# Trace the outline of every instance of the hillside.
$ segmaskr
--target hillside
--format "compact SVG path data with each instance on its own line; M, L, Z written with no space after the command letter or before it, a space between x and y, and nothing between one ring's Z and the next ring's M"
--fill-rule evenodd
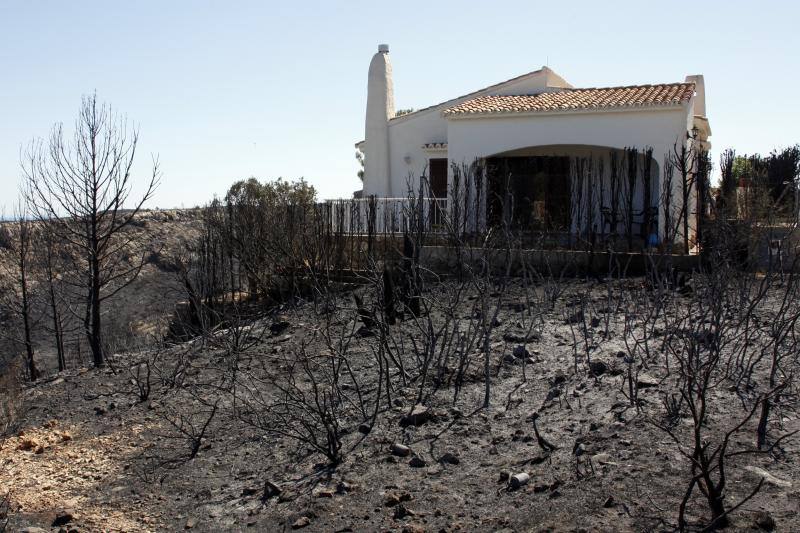
M664 408L680 389L675 358L669 371L662 351L655 349L631 366L625 341L625 311L608 307L611 283L565 281L553 307L545 306L547 283L527 290L516 280L499 301L489 344L490 406L484 409L484 352L475 346L458 362L429 363L438 371L419 374L421 327L408 317L389 327L394 351L408 374L404 384L400 368L390 362L390 395L378 388L385 362L378 337L362 329L349 292L322 306L306 301L282 308L253 322L185 343L142 352L116 354L107 369L73 369L24 390L28 410L17 435L4 441L0 450L0 485L11 491L10 531L38 528L71 531L253 530L258 531L666 531L675 529L678 506L688 486L690 463L681 452L690 446L693 423L685 403L671 422ZM732 513L732 530L771 529L800 531L798 441L788 437L768 453L734 455L728 460L726 500L732 506L762 482L759 492ZM708 390L706 436L713 444L746 412L735 387L724 384ZM304 417L280 406L312 408L315 403L333 401L335 420L327 419L339 432L343 460L333 467L314 445L325 447L324 417ZM481 293L465 288L450 331L469 337ZM781 410L770 430L774 436L800 430L796 410ZM696 488L685 517L690 527L700 527L709 512ZM339 341L345 339L346 365L332 385L325 370ZM736 451L753 448L755 419L732 436ZM424 297L442 303L456 282L444 282ZM631 279L611 285L614 290L639 291L645 280ZM431 324L446 325L446 305L430 308ZM627 376L635 379L638 401L630 402ZM576 317L577 296L586 295L585 316ZM149 395L142 395L146 367L151 369ZM322 440L299 442L298 435ZM674 296L688 304L693 296ZM508 477L525 472L530 479Z
M103 315L104 330L112 350L138 346L152 341L152 336L160 334L170 321L176 304L187 297L174 266L174 259L185 255L188 248L198 237L200 230L197 221L197 210L170 210L166 211L144 211L125 229L124 236L131 236L141 243L144 251L145 264L136 280L120 292L118 297L109 299ZM31 279L32 303L32 315L37 327L33 327L33 339L37 363L46 374L57 369L52 331L48 331L49 321L45 281L34 275ZM59 298L69 303L62 312L64 323L67 366L84 366L90 361L85 337L78 324L83 303L71 288L63 284ZM21 347L12 340L19 335L0 335L0 355L11 356L21 352ZM14 274L13 256L8 249L0 249L0 279ZM0 328L19 328L16 317L0 313ZM58 275L61 280L70 275L71 263L66 263ZM129 267L142 258L140 251L126 259Z

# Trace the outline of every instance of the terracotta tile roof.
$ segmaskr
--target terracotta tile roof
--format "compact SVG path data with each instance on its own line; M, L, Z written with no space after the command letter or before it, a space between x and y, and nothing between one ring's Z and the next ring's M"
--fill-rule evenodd
M566 89L534 95L504 96L503 95L483 96L460 103L443 111L443 116L521 113L624 108L674 106L689 101L694 93L695 83L672 83L664 84L600 88Z
M452 99L419 109L413 111L413 112L394 117L390 119L390 123L397 120L412 117L420 113L434 109L443 105L487 91L497 89L507 84L516 82L529 77L542 73L543 71L552 72L552 70L547 67L542 67L541 69L535 70L483 88Z

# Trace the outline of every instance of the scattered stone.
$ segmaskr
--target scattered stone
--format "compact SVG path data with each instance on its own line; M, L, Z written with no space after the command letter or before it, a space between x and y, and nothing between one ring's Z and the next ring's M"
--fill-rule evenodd
M499 475L498 483L502 483L508 481L510 477L510 472L506 471L501 471Z
M308 526L312 523L311 522L310 518L306 516L303 516L299 518L291 525L292 529L300 529Z
M756 527L762 530L767 531L772 531L776 528L776 523L774 519L768 512L764 511L759 511L755 513L754 519L754 523Z
M424 527L418 524L408 524L403 527L402 532L403 533L425 533L425 531Z
M404 518L408 516L413 516L416 514L412 510L408 509L404 504L400 503L395 508L393 515L394 519L400 519Z
M771 474L765 470L756 466L746 466L744 469L754 474L758 477L763 478L765 482L776 486L783 487L791 487L792 483L786 480L780 479Z
M658 387L659 381L653 377L647 374L640 374L637 378L637 387L641 389L646 388Z
M503 334L503 341L510 343L523 344L536 341L540 338L539 334L532 332L508 331Z
M566 382L567 377L565 373L561 370L557 370L551 380L551 386L556 386Z
M283 503L290 502L296 500L298 496L297 492L293 491L283 491L278 497L278 502Z
M601 360L594 360L589 363L589 368L592 374L598 377L604 374L608 371L608 365Z
M372 427L368 424L367 423L363 423L358 426L358 430L360 434L368 435L371 431Z
M18 531L21 533L49 533L48 531L42 528L33 526L29 526L23 528Z
M523 472L521 473L515 474L510 477L509 482L510 487L512 490L516 490L525 485L529 482L530 478L528 473Z
M352 491L356 488L356 485L349 483L345 481L340 481L336 487L336 493L341 495L346 494Z
M72 512L66 510L62 510L57 512L53 521L50 527L59 527L68 524L73 521L74 517Z
M440 463L445 463L453 465L458 465L460 462L460 458L454 454L447 452L440 457L439 460Z
M409 447L399 443L395 443L390 446L390 451L392 455L400 457L406 457L411 454L411 450Z
M106 409L98 406L99 407L94 407L94 411L97 416L101 416L105 414L106 414Z
M596 317L593 317L590 323L591 327L596 328L600 326L601 322L600 318Z
M281 488L277 485L271 481L267 480L264 485L264 490L261 499L265 501L273 497L280 496L282 492Z
M398 493L396 492L391 492L386 495L385 500L385 506L392 507L397 505L402 502L407 502L412 500L413 498L411 494L407 492Z
M276 336L282 333L290 327L290 323L286 321L278 321L271 324L269 328L272 334Z
M411 413L401 418L400 423L400 427L416 426L420 426L435 419L434 414L430 409L422 405L416 405L411 412Z
M24 451L35 450L41 447L41 443L36 439L32 437L29 437L22 439L17 447L18 450Z
M615 507L616 503L613 497L609 496L610 497L607 497L603 504L604 509L605 508L610 508Z
M541 453L536 456L535 456L528 461L531 464L536 465L541 464L548 460L550 457L550 453L548 452L539 452Z
M553 386L549 391L545 399L545 402L548 402L560 396L561 392L560 388L556 386Z
M610 456L608 453L599 453L592 456L592 462L601 465L605 465L612 464Z
M530 357L530 354L524 345L517 345L513 351L513 357L520 359L525 359Z
M318 488L313 491L313 496L317 498L332 498L335 494L335 490L328 488Z
M421 468L427 466L427 464L425 460L417 456L415 456L409 461L409 465L413 468Z
M197 523L195 518L191 517L189 517L186 522L184 528L185 529L193 529L196 525Z
M550 486L546 484L542 484L540 485L535 485L533 489L534 493L541 493L545 492L549 490Z

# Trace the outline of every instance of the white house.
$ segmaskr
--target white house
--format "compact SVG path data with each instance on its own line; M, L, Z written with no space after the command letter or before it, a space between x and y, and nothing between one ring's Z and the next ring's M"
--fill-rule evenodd
M495 169L502 168L515 180L514 189L527 197L528 221L544 216L564 222L569 220L570 201L575 204L575 190L569 179L576 172L569 162L581 158L604 163L606 177L610 174L610 160L615 152L623 159L623 149L652 150L651 160L645 165L641 154L639 167L651 170L650 191L646 196L637 184L636 209L643 213L645 198L649 197L650 209L659 211L652 223L664 236L665 204L677 205L681 187L676 179L672 187L673 202L663 202L664 165L671 153L688 143L697 143L707 149L710 130L706 112L703 75L690 75L681 82L601 88L576 88L548 67L540 69L408 114L396 115L392 74L388 45L380 45L369 66L365 139L355 145L364 154L363 197L373 195L380 198L402 198L418 185L420 176L426 176L430 184L430 196L446 198L451 194L454 166L480 161ZM600 191L598 203L609 204L609 193ZM576 225L573 213L571 222L565 222L574 230ZM595 216L601 217L599 205Z

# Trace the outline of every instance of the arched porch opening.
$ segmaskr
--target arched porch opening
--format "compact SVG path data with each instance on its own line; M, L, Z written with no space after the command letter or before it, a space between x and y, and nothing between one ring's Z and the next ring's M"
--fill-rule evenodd
M527 147L496 153L482 159L485 176L485 219L489 227L506 225L517 231L560 236L564 244L591 244L609 240L622 241L629 250L654 245L659 241L659 217L661 203L659 165L651 149L623 148L588 145L548 145Z

